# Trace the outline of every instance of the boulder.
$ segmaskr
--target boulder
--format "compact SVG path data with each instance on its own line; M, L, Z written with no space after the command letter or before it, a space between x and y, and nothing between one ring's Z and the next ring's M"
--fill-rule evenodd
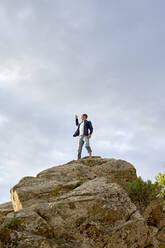
M163 200L159 198L152 200L145 209L142 214L145 219L145 220L149 226L154 226L158 228L160 228L165 225L165 222L162 221L164 220L163 213Z
M16 211L20 210L24 208L30 207L36 204L40 204L46 202L53 202L57 195L58 195L73 189L74 188L78 185L79 181L80 180L65 183L55 180L51 180L43 178L29 177L25 177L20 180L18 184L13 187L10 191L11 198L13 205L14 210Z
M43 178L54 179L62 182L66 182L76 180L81 180L85 181L88 180L93 179L96 177L101 177L103 176L109 179L109 182L115 182L122 186L126 185L137 178L136 174L136 170L133 165L123 160L112 159L97 157L96 158L88 159L90 158L85 158L77 160L73 160L63 165L55 166L46 170L43 171L38 174L37 175L38 178Z
M3 227L0 227L0 247L3 248L58 248L59 246L52 241L54 240L47 239L44 237L37 235L32 234L25 232L21 232L11 229Z
M130 182L136 179L136 169L129 163L123 160L110 159L97 157L89 160L88 158L83 159L70 161L70 162L63 165L55 166L41 172L35 177L25 177L20 180L18 184L13 187L10 191L11 198L14 210L17 211L23 208L31 206L37 203L50 202L54 201L59 194L63 194L70 191L83 182L94 179L94 178L105 177L108 181L113 183L115 182L124 187Z
M135 205L131 201L124 189L116 183L109 183L106 177L101 177L85 182L81 185L70 192L58 197L54 202L46 204L41 207L39 206L35 209L52 227L55 237L63 237L67 240L75 239L81 241L82 245L88 243L92 247L102 248L105 247L125 247L130 240L130 247L134 244L138 245L139 244L143 245L149 242L147 232L149 232L147 225L144 223L144 219L137 210ZM128 237L123 239L124 235Z
M0 204L0 209L9 209L13 211L13 206L11 201L9 202L5 202L7 203Z
M0 224L0 248L63 248L150 248L163 248L165 243L164 239L165 225L162 207L162 201L158 199L153 200L147 207L144 212L140 212L136 206L129 197L127 191L127 187L128 183L133 181L137 178L136 174L136 170L133 165L123 160L103 158L97 156L90 159L88 157L78 160L73 160L65 164L52 167L38 173L36 177L32 176L24 177L10 190L12 205L11 202L0 205L0 213L3 212Z
M158 240L165 243L165 226L163 227L159 230L159 231L157 236Z
M13 207L12 202L5 202L7 203L0 204L0 224L3 222L4 218L8 213L13 212L14 212L14 211Z
M6 227L13 228L19 231L25 231L34 234L46 237L47 238L53 238L52 229L45 219L43 218L35 212L28 209L23 209L21 210L13 213L9 213L6 217L3 223L3 226Z

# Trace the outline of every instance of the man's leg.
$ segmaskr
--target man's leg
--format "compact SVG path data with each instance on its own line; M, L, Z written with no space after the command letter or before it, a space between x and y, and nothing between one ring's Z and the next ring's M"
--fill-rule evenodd
M92 156L92 152L88 152L89 153L89 157L91 160Z
M79 136L79 140L78 149L78 155L77 159L80 159L81 157L82 148L84 143L83 136Z
M85 146L88 152L89 156L89 158L92 158L92 151L89 143L89 139L88 136L84 136L84 138Z

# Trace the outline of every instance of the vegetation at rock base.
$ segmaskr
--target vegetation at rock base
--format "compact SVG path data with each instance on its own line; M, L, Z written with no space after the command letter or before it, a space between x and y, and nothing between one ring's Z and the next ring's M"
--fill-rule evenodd
M135 204L138 203L140 207L145 206L152 200L156 198L158 193L158 189L157 185L153 184L152 184L151 180L144 181L140 176L138 178L132 182L128 184L128 192L129 196L131 199Z
M5 226L9 228L16 229L18 229L21 223L21 220L17 218L13 218L13 219L8 222L7 222Z
M53 240L55 243L60 245L61 244L66 244L67 242L64 238L60 238L56 239L58 238L53 238Z

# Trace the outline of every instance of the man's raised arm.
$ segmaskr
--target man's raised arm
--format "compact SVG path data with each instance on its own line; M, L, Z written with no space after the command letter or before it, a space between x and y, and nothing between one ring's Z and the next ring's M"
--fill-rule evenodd
M80 125L79 124L78 119L78 115L75 115L76 126Z

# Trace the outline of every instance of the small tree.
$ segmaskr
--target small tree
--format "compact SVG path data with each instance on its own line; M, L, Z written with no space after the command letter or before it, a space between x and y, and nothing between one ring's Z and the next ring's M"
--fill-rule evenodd
M157 196L164 199L164 211L165 209L165 173L157 173L159 174L155 176L156 181L155 182L156 185L158 185L160 190Z
M128 184L128 193L131 199L135 204L139 206L140 209L143 209L143 207L147 206L152 199L156 198L157 193L157 189L156 185L152 184L151 180L143 181L143 179L139 176L137 179L132 182Z

